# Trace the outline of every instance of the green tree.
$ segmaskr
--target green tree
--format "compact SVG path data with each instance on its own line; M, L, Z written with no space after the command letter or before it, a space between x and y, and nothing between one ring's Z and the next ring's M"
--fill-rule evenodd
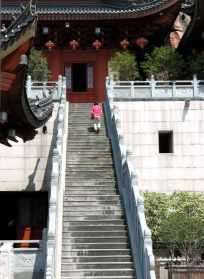
M165 244L165 247L172 251L178 248L185 257L187 262L192 260L194 256L194 252L198 248L204 245L204 195L202 195L186 192L180 192L169 195L154 193L145 193L145 211L147 218L147 222L152 231L153 240L157 246L157 242Z
M161 227L161 238L163 242L171 242L173 246L181 250L182 254L186 257L186 262L193 260L193 251L203 245L204 235L204 196L196 194L185 192L181 192L179 193L174 193L171 197L171 206L168 213L167 217L163 221Z
M189 67L188 66L189 72L189 78L192 78L192 75L195 74L197 75L198 79L204 79L204 51L201 52L201 53L193 55L194 56L190 57L188 61Z
M170 47L161 47L159 48L155 47L151 54L146 54L145 56L145 60L141 63L141 67L145 75L149 78L153 75L154 75L156 79L161 80L166 80L177 79L182 77L183 70L185 67L185 62L181 55L175 51L176 50Z
M28 64L28 74L31 75L32 79L34 80L43 81L48 80L49 76L50 76L50 72L48 68L48 63L46 57L43 56L41 51L32 48L30 52Z
M167 195L162 193L150 192L146 192L144 193L145 203L145 211L147 222L151 229L153 242L157 243L162 241L161 236L161 228L163 220L167 217L169 206L170 208L170 197Z
M109 62L108 67L109 65L109 72L113 74L114 75L116 79L123 80L134 80L139 77L138 65L135 59L135 56L128 51L123 51L119 52L116 52Z

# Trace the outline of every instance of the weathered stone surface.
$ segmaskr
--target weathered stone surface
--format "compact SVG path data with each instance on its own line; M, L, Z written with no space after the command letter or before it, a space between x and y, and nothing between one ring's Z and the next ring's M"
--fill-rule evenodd
M66 174L66 183L64 199L63 233L62 256L62 279L71 278L103 279L107 278L118 279L131 279L135 278L126 224L123 210L117 188L117 182L115 176L114 167L112 158L110 142L106 135L105 126L103 122L100 134L95 134L91 128L92 123L89 118L90 104L71 104L69 115L69 132L67 149Z

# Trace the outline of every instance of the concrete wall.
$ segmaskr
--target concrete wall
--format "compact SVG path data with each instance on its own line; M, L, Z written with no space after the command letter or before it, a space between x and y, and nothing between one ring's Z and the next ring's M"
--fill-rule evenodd
M125 136L125 144L131 152L130 156L135 166L139 171L141 184L140 184L141 190L165 192L171 192L176 190L185 191L204 191L204 102L200 101L190 101L190 103L183 101L137 101L133 102L114 102L119 109L122 122L122 129ZM158 130L173 130L174 153L159 153L158 138Z
M47 183L50 171L50 164L49 160L53 147L53 133L56 134L54 127L56 117L59 104L55 103L53 114L49 121L46 123L47 129L47 134L42 134L42 128L37 129L37 133L35 137L25 142L21 138L17 137L18 143L12 141L8 141L12 146L10 147L0 143L0 191L32 191L47 190Z

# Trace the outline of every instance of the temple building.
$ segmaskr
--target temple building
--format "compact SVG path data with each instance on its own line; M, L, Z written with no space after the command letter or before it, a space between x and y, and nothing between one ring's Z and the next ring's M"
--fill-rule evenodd
M113 53L117 50L125 49L129 49L134 52L139 57L143 57L145 51L153 46L160 46L166 39L181 8L181 0L160 0L156 1L138 0L123 0L119 1L109 0L96 0L78 1L72 0L68 1L38 0L37 5L38 24L37 31L37 35L34 42L35 47L43 50L49 61L49 68L52 74L52 79L56 80L59 74L66 76L67 84L67 98L72 102L82 102L103 101L105 92L105 79L108 69L108 61ZM21 8L18 1L3 0L1 10L2 22L7 26L13 15L18 14Z
M164 83L152 79L144 81L126 82L129 86L117 85L108 75L108 61L119 50L130 50L140 60L155 47L170 44L183 53L201 44L204 36L202 31L203 25L202 13L204 6L200 0L42 0L34 1L1 0L0 102L0 205L1 211L0 278L38 279L104 278L155 279L155 266L150 231L145 220L143 200L138 189L169 191L180 190L180 185L185 189L202 192L203 182L203 142L202 107L200 102L203 98L203 83L195 77L191 83ZM28 74L28 55L32 46L41 51L48 61L51 76L50 81L32 81ZM95 135L90 118L90 103L96 101L103 102L103 114L100 133ZM128 159L135 159L135 167L143 172L141 182ZM126 101L120 101L120 94L127 95ZM126 150L125 145L133 150L132 154ZM116 103L112 103L114 90Z

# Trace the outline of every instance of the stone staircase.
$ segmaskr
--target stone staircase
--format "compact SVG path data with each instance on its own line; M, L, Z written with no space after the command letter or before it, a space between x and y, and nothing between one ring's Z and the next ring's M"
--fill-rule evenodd
M136 278L131 255L128 238L127 228L121 203L117 188L113 164L109 139L107 138L103 118L100 134L95 134L91 128L91 121L89 116L90 104L84 104L70 104L67 150L66 177L66 182L64 198L63 227L61 279L66 279L82 278L91 279L131 279Z

